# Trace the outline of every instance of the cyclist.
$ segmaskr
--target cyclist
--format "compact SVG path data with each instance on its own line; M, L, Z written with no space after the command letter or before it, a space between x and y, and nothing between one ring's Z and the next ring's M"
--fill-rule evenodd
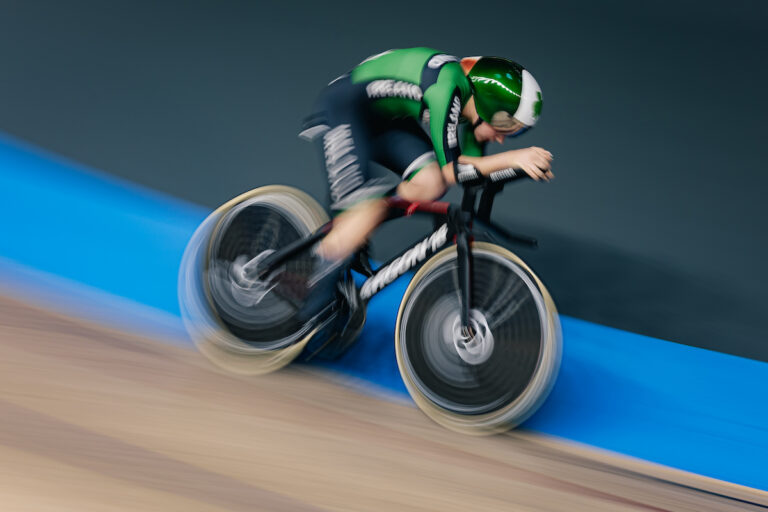
M454 183L481 179L481 175L509 168L522 169L533 179L548 181L554 177L551 171L552 154L542 148L532 147L484 156L486 143L520 135L535 124L541 112L541 89L529 72L514 62L499 57L470 57L459 59L426 47L387 51L370 57L330 83L321 94L302 134L305 139L320 141L334 216L333 228L315 249L320 262L309 286L319 288L313 295L322 297L338 279L339 273L353 253L360 248L386 215L386 197L394 193L408 201L428 201L438 199ZM402 180L395 190L387 180L372 178L368 171L370 162L375 162L400 175ZM304 314L309 317L319 306L309 303ZM459 123L466 125L460 134Z

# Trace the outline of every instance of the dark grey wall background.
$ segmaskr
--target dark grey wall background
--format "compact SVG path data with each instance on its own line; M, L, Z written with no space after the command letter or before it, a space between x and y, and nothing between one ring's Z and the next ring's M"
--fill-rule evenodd
M394 47L426 44L457 55L494 54L508 56L529 67L543 87L545 104L539 128L504 147L540 145L555 153L556 182L546 185L527 183L511 187L497 209L496 218L540 238L542 248L538 252L521 251L550 287L562 311L578 317L666 339L768 360L768 338L763 318L768 308L768 243L766 239L768 172L765 162L767 7L765 2L738 0L710 4L692 1L598 2L372 2L272 4L240 1L183 2L21 1L0 1L0 129L94 167L211 207L245 190L273 182L297 185L323 198L324 186L312 148L295 138L300 121L323 85L370 54ZM375 245L382 257L394 233L387 227Z

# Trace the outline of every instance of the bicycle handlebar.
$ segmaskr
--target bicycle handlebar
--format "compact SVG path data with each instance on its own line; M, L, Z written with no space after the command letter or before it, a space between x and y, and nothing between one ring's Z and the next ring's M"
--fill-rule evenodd
M523 170L505 169L483 177L483 182L471 184L462 182L464 189L464 196L461 207L448 202L440 201L412 202L396 196L387 198L389 213L388 220L411 215L418 212L451 217L458 214L474 212L473 220L486 229L488 234L495 240L503 239L510 243L532 247L537 247L537 239L510 232L490 220L490 215L495 195L500 192L505 183L519 179L530 178ZM479 206L475 209L475 200L480 189L483 189Z

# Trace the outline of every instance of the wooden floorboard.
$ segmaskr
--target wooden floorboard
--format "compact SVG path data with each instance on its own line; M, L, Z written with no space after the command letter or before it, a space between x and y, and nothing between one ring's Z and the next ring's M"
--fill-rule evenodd
M432 423L413 406L373 398L306 367L293 367L265 377L247 378L226 375L213 368L194 351L129 335L32 307L9 298L0 298L0 507L3 511L106 511L110 510L207 511L286 510L413 511L724 511L767 510L767 494L524 432L484 439L454 434Z

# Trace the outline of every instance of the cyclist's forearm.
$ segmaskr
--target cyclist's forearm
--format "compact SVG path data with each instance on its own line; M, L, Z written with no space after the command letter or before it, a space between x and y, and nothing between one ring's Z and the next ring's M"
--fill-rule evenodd
M459 158L459 164L470 164L475 168L483 175L487 175L493 172L509 167L508 159L504 153L500 153L481 157L462 155ZM449 186L456 184L456 175L453 162L450 162L442 167L442 173L446 183Z
M509 157L504 153L498 153L496 154L481 156L471 156L461 155L459 158L459 163L464 164L470 164L476 168L481 174L486 175L499 170L509 167Z
M448 187L452 186L456 184L456 179L454 171L454 165L452 161L441 167L442 174L446 184Z

